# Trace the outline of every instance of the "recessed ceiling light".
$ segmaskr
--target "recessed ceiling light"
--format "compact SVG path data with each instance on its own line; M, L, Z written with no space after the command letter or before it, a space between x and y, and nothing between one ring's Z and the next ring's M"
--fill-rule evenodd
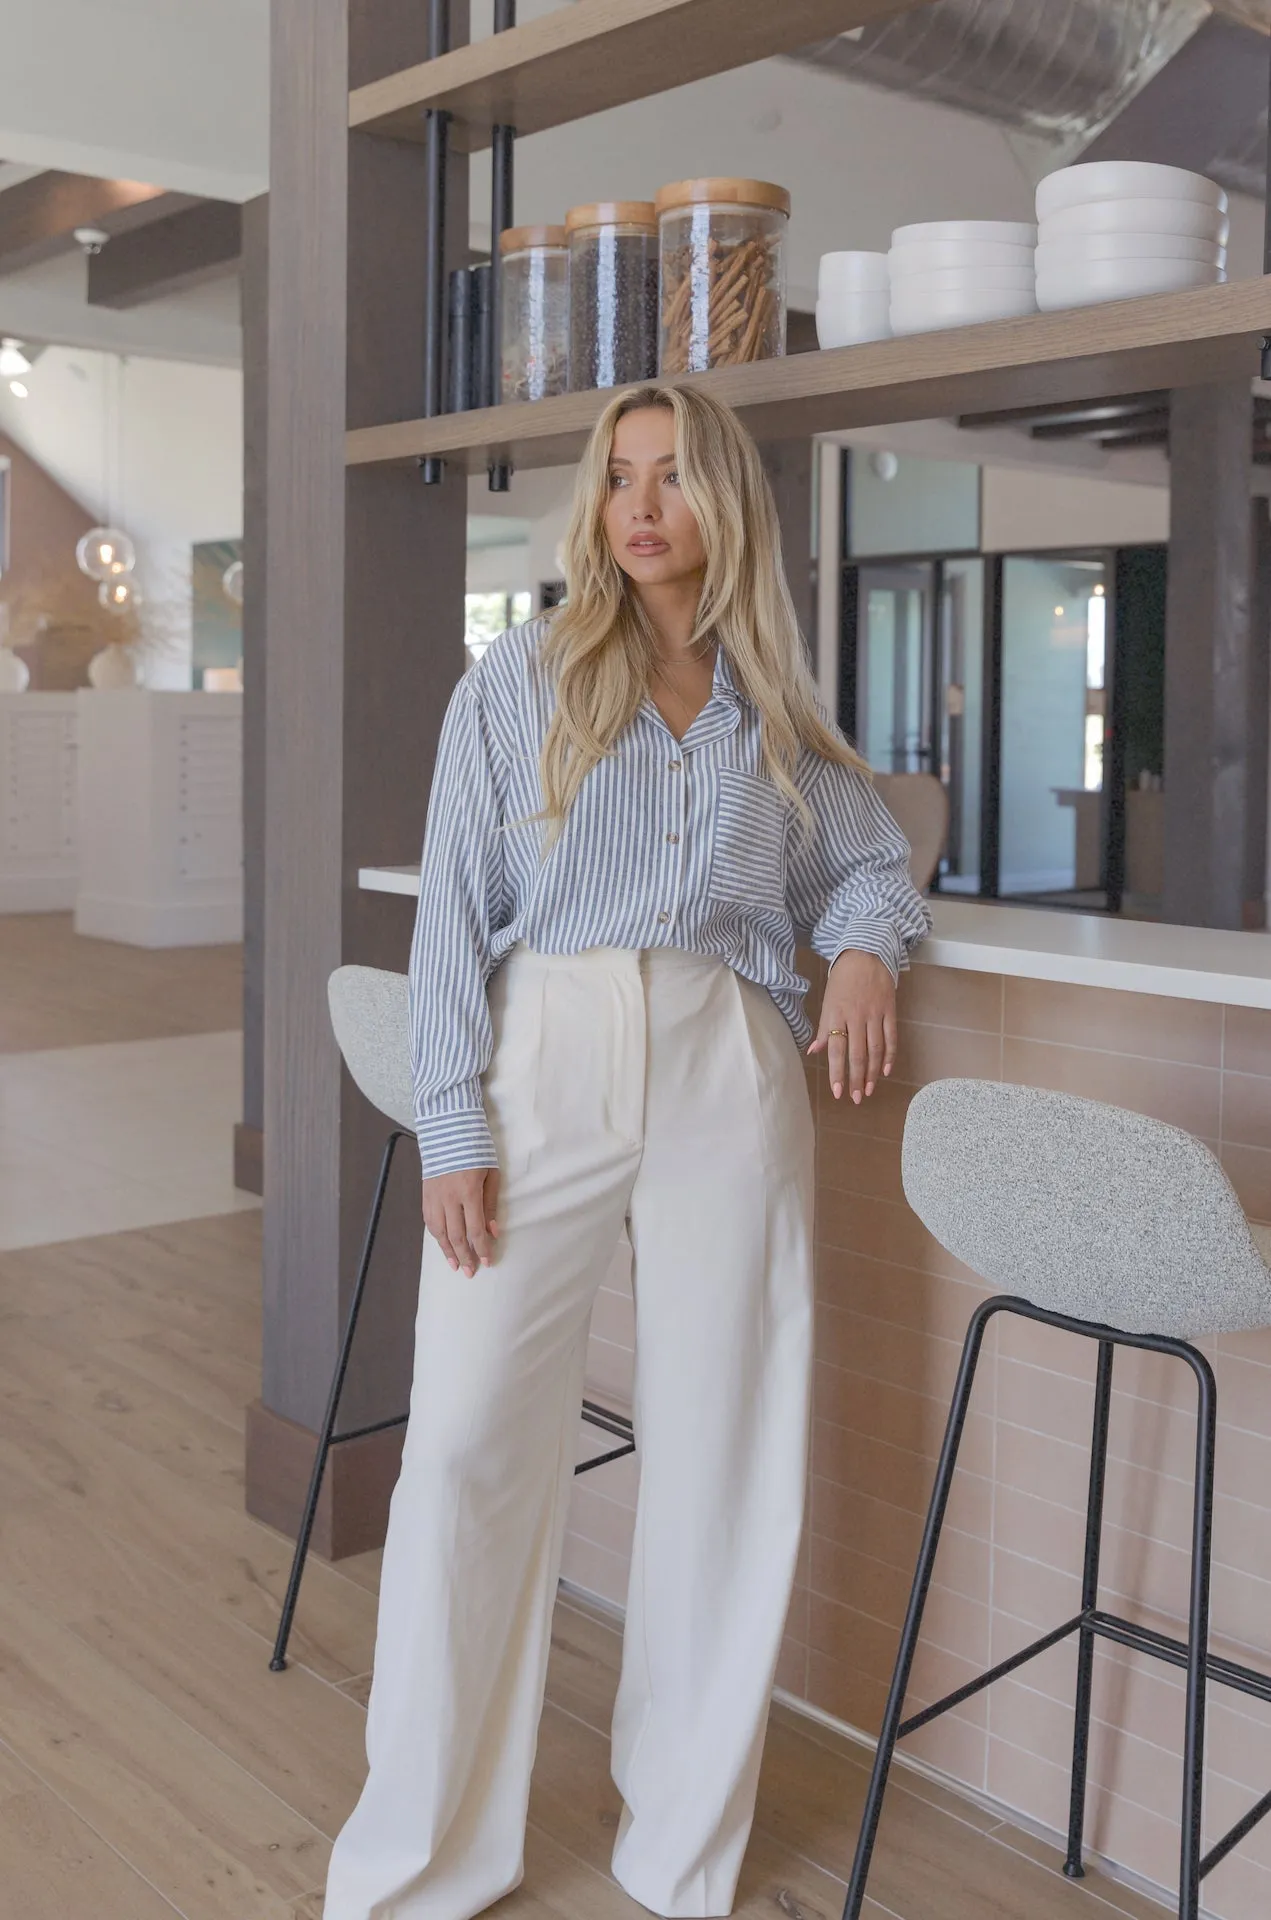
M17 398L22 399L29 397L29 389L21 380L13 379L9 384L11 393Z

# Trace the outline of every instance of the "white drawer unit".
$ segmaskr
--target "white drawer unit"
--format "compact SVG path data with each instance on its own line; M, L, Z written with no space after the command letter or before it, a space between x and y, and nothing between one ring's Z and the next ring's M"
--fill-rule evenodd
M80 692L79 797L82 851L75 926L82 933L150 947L231 942L242 938L242 694L123 689Z
M76 749L77 710L75 693L0 693L0 912L63 911L75 904L78 859Z

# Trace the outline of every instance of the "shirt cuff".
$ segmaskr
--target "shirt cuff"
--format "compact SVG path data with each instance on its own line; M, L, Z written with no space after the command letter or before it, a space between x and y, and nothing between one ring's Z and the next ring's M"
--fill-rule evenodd
M498 1160L484 1108L456 1111L416 1119L416 1134L419 1147L422 1178L427 1179L455 1172L498 1167Z
M830 961L831 967L844 951L862 951L872 954L887 966L894 983L898 983L900 972L908 968L908 950L900 931L892 921L860 919L849 924Z

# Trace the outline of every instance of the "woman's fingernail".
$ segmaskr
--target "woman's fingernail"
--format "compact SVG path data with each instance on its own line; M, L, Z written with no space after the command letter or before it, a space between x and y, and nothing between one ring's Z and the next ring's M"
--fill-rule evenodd
M865 1093L867 1098L872 1095L875 1087L875 1083L871 1081L866 1084Z
M891 1063L887 1063L884 1065L883 1072L885 1077L890 1076L892 1069Z
M832 1087L833 1095L836 1100L842 1097L843 1088L841 1082L835 1082Z
M853 1091L852 1097L854 1104L860 1106L862 1099L861 1091L857 1089Z

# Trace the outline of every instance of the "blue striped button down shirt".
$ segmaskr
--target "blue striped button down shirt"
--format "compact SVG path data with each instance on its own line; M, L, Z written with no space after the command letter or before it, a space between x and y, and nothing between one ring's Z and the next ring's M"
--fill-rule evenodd
M546 622L539 620L502 635L456 687L443 724L430 803L409 976L416 1124L424 1176L498 1164L482 1101L482 1081L493 1047L486 988L491 973L519 942L544 953L673 947L717 958L769 991L801 1045L813 1031L803 1004L809 983L795 968L796 929L830 962L849 947L877 954L896 976L931 925L926 906L909 879L907 844L865 777L807 751L795 777L814 817L811 836L762 769L760 714L739 692L722 649L717 656L712 695L680 742L647 700L615 747L587 776L553 850L541 859L539 754L553 708L552 689L538 657Z

